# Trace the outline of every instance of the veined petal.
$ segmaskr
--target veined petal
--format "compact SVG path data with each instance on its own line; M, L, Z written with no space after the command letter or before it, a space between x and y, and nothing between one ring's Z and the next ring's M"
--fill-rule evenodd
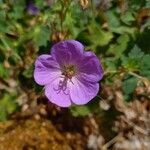
M45 85L51 83L52 80L53 82L53 80L61 75L61 73L58 63L52 59L53 58L49 55L44 54L44 55L39 56L36 61L35 63L34 78L36 82L40 85Z
M78 105L82 105L87 103L94 98L97 94L99 90L99 84L97 83L91 83L84 80L81 80L81 81L76 78L75 78L71 81L73 82L69 84L70 93L71 99L73 102L74 103Z
M103 70L99 60L96 55L92 52L85 52L84 54L84 58L80 66L79 65L79 70L78 77L81 78L82 78L90 82L97 82L102 79L103 75Z
M69 107L71 105L71 101L70 97L69 90L67 87L67 84L66 87L64 87L60 88L60 82L63 81L59 79L61 78L58 78L54 80L53 81L52 83L45 86L45 93L46 97L50 100L49 101L61 107Z
M82 59L84 52L84 47L80 42L73 40L68 40L66 41L62 41L54 45L51 50L51 54L52 56L60 65L69 64L73 63L73 64L78 62L78 61Z

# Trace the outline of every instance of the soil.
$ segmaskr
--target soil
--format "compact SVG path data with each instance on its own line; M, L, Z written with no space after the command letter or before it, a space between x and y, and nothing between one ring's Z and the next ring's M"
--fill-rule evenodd
M11 121L3 123L0 124L0 150L50 150L48 149L55 150L60 150L64 149L65 150L69 150L71 149L69 145L68 145L63 137L55 128L50 121L44 119L40 120L32 119L28 119L26 120L22 120L17 122L15 121Z
M77 150L75 149L80 150L86 149L86 143L87 139L86 138L86 134L89 134L90 130L90 127L88 127L87 118L76 118L72 116L68 110L69 109L61 109L52 105L53 104L44 105L46 104L40 104L38 105L33 107L33 108L29 106L28 108L11 116L12 117L8 120L10 121L2 122L0 124L0 150Z

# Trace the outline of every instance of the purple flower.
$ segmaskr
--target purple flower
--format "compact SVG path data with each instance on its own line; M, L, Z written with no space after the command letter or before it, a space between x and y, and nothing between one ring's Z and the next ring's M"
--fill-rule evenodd
M28 4L27 5L27 10L29 14L33 15L37 15L39 12L39 11L38 7L34 4L32 0L29 0Z
M34 78L36 82L40 85L44 85L45 89L45 94L48 99L53 103L61 107L68 107L73 103L78 105L82 105L87 103L96 96L99 90L99 85L98 81L102 79L103 75L103 72L102 67L98 59L94 53L92 52L86 52L84 51L84 47L80 42L73 40L66 40L68 41L63 41L56 44L52 47L51 51L51 55L44 54L38 57L35 63Z

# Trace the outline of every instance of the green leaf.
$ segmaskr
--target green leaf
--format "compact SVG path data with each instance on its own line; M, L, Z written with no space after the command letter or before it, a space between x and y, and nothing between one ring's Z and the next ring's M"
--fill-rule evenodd
M42 27L36 27L34 31L34 39L33 40L37 46L46 46L47 42L49 39L50 35L50 31L49 27L45 26L40 26Z
M7 78L9 75L9 70L5 69L3 64L1 62L0 65L0 77L5 78Z
M91 47L91 48L96 49L97 46L104 46L108 44L111 40L113 38L113 34L111 32L102 30L100 26L99 25L95 23L96 24L92 24L88 26L88 29L80 33L77 38L79 41L83 41L85 43L92 46Z
M148 0L146 0L146 6L145 4L146 8L150 8L150 1Z
M137 80L138 82L137 78L133 77L129 77L131 78L127 78L126 81L125 79L122 86L124 94L127 95L128 95L134 92L135 89L137 85Z
M90 114L91 112L91 111L88 106L84 105L86 106L73 106L70 108L72 115L76 117L79 116L86 116Z
M119 16L118 18L117 14L118 15L115 11L116 10L110 10L106 12L106 14L108 18L108 24L110 28L116 28L120 26Z
M3 3L3 0L0 0L0 5L4 4Z
M145 1L145 0L127 0L128 6L131 7L129 8L133 10L137 10L140 9L143 5L144 7Z
M144 67L149 68L150 68L150 55L145 55L143 58L142 62Z
M141 68L141 64L142 66L141 62L144 56L144 54L141 50L136 44L131 50L128 55L128 57L124 56L121 56L122 63L123 67L131 71L136 71Z
M126 49L128 45L129 40L130 40L128 35L126 33L125 35L121 35L117 40L117 43L115 44L110 45L109 50L108 48L108 52L112 53L117 57L119 58Z
M33 75L33 65L31 66L27 69L23 71L23 75L28 78L31 78Z
M73 116L77 117L80 116L86 116L94 112L96 113L97 112L100 110L99 105L99 98L94 98L92 101L85 105L80 106L78 105L77 105L70 107L70 110Z
M141 64L140 75L141 75L149 78L150 80L150 55L146 55L142 58L144 59L141 61L142 66Z
M121 19L125 24L130 25L131 25L134 20L135 22L135 17L134 17L132 12L128 11L123 15L122 14Z
M105 65L107 69L106 71L106 73L108 69L108 72L115 71L117 70L117 59L113 58L105 58L104 61L104 65Z
M0 20L0 31L1 33L5 33L9 32L9 27L6 20Z
M137 59L140 60L144 55L144 54L141 50L136 44L128 55L129 57L133 59Z
M0 105L0 121L6 121L7 119L7 113L5 107L2 106L4 105Z
M16 20L22 18L24 14L25 4L24 5L20 4L16 4L15 6L14 4L13 11L13 12L9 14L10 17Z
M44 4L43 1L39 0L40 1L35 1L35 3L36 7L41 8L43 8Z
M15 101L15 97L13 95L9 94L10 95L6 94L4 96L0 101L0 121L5 121L7 119L8 115L12 114L17 108L17 103Z

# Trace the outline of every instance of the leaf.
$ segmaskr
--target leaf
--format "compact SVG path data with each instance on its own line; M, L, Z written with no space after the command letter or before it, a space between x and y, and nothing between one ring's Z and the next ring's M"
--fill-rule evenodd
M117 60L113 58L105 58L104 63L107 69L106 71L106 73L108 69L108 72L115 71L117 70Z
M119 58L126 49L128 45L129 40L130 40L128 35L126 33L125 35L121 35L117 40L117 43L115 44L110 45L109 50L108 48L108 52L110 52L114 54L116 58L117 56Z
M20 1L16 1L16 3L13 8L13 11L9 14L9 18L10 16L11 18L16 20L22 18L24 14L25 4L25 2L24 1L20 2L22 1L18 2Z
M6 21L7 20L0 20L0 31L1 33L5 33L9 32L9 27Z
M142 58L144 59L141 61L142 66L141 64L140 75L141 75L149 78L150 80L150 55L146 55Z
M131 8L129 9L136 10L140 9L140 7L144 6L145 2L145 0L127 0L128 6Z
M121 16L121 20L127 25L131 25L134 20L135 22L135 17L134 17L132 12L128 11L126 13Z
M140 60L144 55L144 54L141 50L136 44L128 55L129 57L133 59L137 59Z
M146 6L145 4L146 8L150 8L150 1L148 0L146 0Z
M33 75L33 65L31 66L27 69L23 71L23 75L28 78L31 78Z
M141 68L141 60L142 60L144 56L144 52L142 52L140 48L136 45L131 49L131 50L128 55L128 57L124 56L121 56L122 63L123 67L131 71L136 71Z
M0 121L6 121L7 115L6 109L2 106L4 105L0 105Z
M46 46L48 39L49 41L50 33L50 29L46 26L43 25L43 26L35 28L34 33L34 39L33 40L37 46Z
M110 28L111 29L116 28L120 26L120 22L116 12L114 11L116 10L110 10L106 12L106 14L108 18L107 21L108 19L108 24Z
M95 23L96 24L92 24L88 26L88 29L80 33L77 38L79 41L83 41L85 44L92 45L90 46L94 49L96 49L97 46L104 46L108 44L111 40L113 37L112 33L108 31L105 31L101 29L100 25L99 25Z
M9 70L5 69L3 64L1 62L0 65L0 77L5 78L7 78L9 75Z
M90 114L91 112L88 106L72 106L70 109L73 116L77 117L78 116L86 116Z
M137 80L138 82L137 78L133 77L129 78L128 78L125 80L124 81L122 86L124 94L126 95L130 95L129 94L133 93L137 85Z
M75 106L70 107L70 110L73 116L77 117L80 116L86 116L94 112L96 112L100 110L99 105L99 100L96 98L95 97L92 101L85 105L79 106L75 105Z
M4 4L3 3L3 0L0 0L0 5Z
M0 101L0 121L5 121L7 119L8 115L9 115L14 112L17 108L17 103L15 103L14 99L16 98L12 95L5 94L4 96Z

